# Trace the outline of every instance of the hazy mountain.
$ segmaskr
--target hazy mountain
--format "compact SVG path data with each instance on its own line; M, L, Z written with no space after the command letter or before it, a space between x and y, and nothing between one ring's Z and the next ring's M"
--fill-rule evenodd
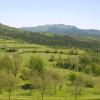
M28 31L35 32L48 32L58 34L63 34L76 35L100 35L100 30L92 29L80 29L74 26L61 24L55 24L51 25L46 25L34 27L22 27L22 29L24 29Z

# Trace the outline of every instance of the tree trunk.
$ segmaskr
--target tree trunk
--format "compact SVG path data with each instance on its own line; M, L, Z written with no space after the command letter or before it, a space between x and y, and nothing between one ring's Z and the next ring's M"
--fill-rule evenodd
M2 92L0 88L0 90L0 95Z
M60 91L62 88L62 86L60 86Z
M55 95L56 93L56 83L55 85Z
M11 90L9 90L9 100L11 100Z
M32 89L30 89L29 94L30 97L32 94Z
M42 91L42 100L44 99L44 93Z

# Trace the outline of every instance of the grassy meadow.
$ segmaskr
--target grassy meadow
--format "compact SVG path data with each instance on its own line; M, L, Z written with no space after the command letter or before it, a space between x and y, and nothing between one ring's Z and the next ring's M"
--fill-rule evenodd
M44 100L100 100L100 78L99 76L95 76L88 74L83 73L85 72L79 72L68 69L66 69L59 67L55 67L56 63L56 60L60 58L63 59L65 59L69 57L70 56L75 56L75 57L79 55L85 54L89 53L87 51L79 49L77 49L78 53L78 55L70 55L70 53L68 53L72 50L69 48L61 48L63 49L57 48L57 53L56 51L55 53L56 49L52 47L38 45L34 44L30 44L22 41L9 40L5 39L0 39L0 55L1 57L5 55L10 55L15 53L18 52L20 53L22 60L21 68L17 75L17 76L19 79L20 80L19 85L11 94L11 100L42 100L41 96L41 92L39 90L35 89L32 90L32 94L30 95L29 96L30 90L25 90L21 88L20 87L20 86L26 84L24 83L28 83L27 80L23 80L20 78L19 78L23 69L27 66L26 65L30 59L31 56L36 56L42 59L44 59L43 60L45 64L45 67L48 71L49 69L55 71L65 77L65 81L63 85L61 90L57 84L56 90L56 94L53 88L51 89L46 89L45 93L44 94ZM66 81L68 77L71 73L74 73L78 75L78 74L82 76L92 78L96 83L93 88L89 87L84 87L83 86L81 95L78 95L76 99L73 93L73 86L69 85ZM0 100L9 100L9 96L8 91L2 89L2 90L0 94ZM52 61L48 61L53 54L55 60L51 62ZM9 49L15 49L18 51L9 51Z

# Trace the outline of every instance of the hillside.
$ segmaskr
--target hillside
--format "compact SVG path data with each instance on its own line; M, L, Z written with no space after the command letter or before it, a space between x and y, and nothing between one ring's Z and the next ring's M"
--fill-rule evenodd
M83 40L75 38L75 37L67 35L59 35L47 32L29 32L22 29L15 28L11 27L1 24L0 25L0 36L2 36L8 38L8 37L11 38L19 40L28 41L26 42L33 43L43 45L51 46L58 47L56 46L61 47L72 47L81 48L90 49L95 51L99 51L100 49L100 42L98 41L93 40L89 41L84 40L84 37Z
M66 100L66 98L69 100L74 100L76 95L72 94L75 93L73 89L79 91L80 88L82 89L77 96L79 100L99 100L100 98L100 91L98 87L99 87L100 79L99 74L100 76L100 66L99 68L100 62L100 55L99 53L87 52L83 49L61 48L51 48L47 46L38 45L31 43L32 44L22 41L17 41L14 39L1 39L5 37L1 37L0 42L0 57L1 55L0 64L0 85L1 91L0 100L8 100L8 98L8 93L9 93L8 89L11 89L11 99L9 99L10 100L32 100L34 97L34 100L42 100L41 98L41 88L36 85L38 82L41 86L39 79L40 81L40 76L34 76L34 70L30 69L29 65L33 67L34 67L35 64L37 69L39 65L40 66L43 66L44 64L43 75L45 75L46 76L42 78L48 78L46 79L48 80L44 81L46 85L42 85L45 86L44 98L43 100ZM53 37L53 35L44 33L40 35L44 36ZM79 88L77 88L73 85L77 83L79 87ZM75 78L74 82L76 83L72 84L73 80L72 80L74 76ZM32 86L32 92L30 87L28 86L27 88L27 84ZM38 74L42 76L42 73L38 72L41 74ZM6 82L7 86L3 83ZM8 69L10 73L9 75L8 73ZM69 37L68 37L70 39L74 39ZM42 60L43 64L43 65L41 63ZM34 78L36 78L35 82ZM75 69L78 68L78 70ZM36 57L35 59L33 58ZM81 95L79 94L82 93Z

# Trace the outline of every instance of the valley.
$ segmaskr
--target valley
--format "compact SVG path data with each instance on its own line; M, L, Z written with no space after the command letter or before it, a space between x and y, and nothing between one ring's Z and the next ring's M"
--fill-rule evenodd
M2 37L1 35L0 44L0 54L1 58L0 62L5 58L5 63L1 64L0 77L0 87L1 91L0 98L2 100L12 100L41 100L39 99L46 100L72 100L76 99L81 100L99 100L100 98L100 91L99 87L100 77L99 78L100 72L100 67L99 69L100 61L100 56L99 52L93 51L87 49L87 50L81 48L69 47L50 46L37 44L33 43L29 43L29 42L13 38L8 38L4 36ZM41 91L42 87L38 87L34 84L36 81L33 83L31 83L30 78L34 78L30 76L31 70L28 66L31 63L30 60L33 59L33 64L32 66L34 67L35 61L34 57L35 57L41 61L43 60L44 65L45 69L44 74L47 74L47 76L44 76L50 79L45 83L42 85L46 88L42 91ZM9 56L17 55L15 54L20 55L21 59L21 63L20 68L18 66L18 71L16 76L12 76L17 80L15 80L10 76L14 75L11 70L14 66L11 67L11 64L9 70L11 74L8 74L10 81L8 81L8 85L9 87L2 87L2 79L3 79L2 75L6 76L6 69L7 71L6 66L9 66L9 62L11 60L12 61L14 61L9 58ZM28 84L31 84L35 86L32 90L31 95L30 92L30 88L26 86L26 89L22 88L21 87ZM10 82L18 80L18 82L17 86L14 82L12 83ZM11 89L11 94L9 99L9 97L9 89ZM12 58L19 61L17 57L18 56L14 56L17 58ZM40 93L43 92L43 98ZM36 78L41 77L39 76L35 76ZM42 66L40 62L40 66L41 67ZM54 75L52 78L50 76ZM4 66L4 69L1 68ZM10 60L6 61L6 59ZM18 63L19 62L17 62L16 67ZM39 65L35 65L38 67ZM50 84L47 82L51 82ZM12 87L10 87L11 83ZM4 64L7 63L7 65ZM79 65L84 65L82 66ZM82 83L79 82L84 82ZM55 86L56 83L56 88ZM41 86L41 82L40 85Z

